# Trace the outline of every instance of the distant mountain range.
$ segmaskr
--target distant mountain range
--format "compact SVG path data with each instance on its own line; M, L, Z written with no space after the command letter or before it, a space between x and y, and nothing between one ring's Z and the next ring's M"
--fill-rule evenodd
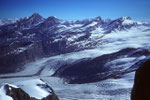
M79 83L90 82L104 79L112 77L118 77L116 76L122 74L133 71L137 68L133 65L143 60L141 57L148 57L150 53L148 47L149 47L148 42L149 37L148 33L150 33L150 23L145 23L134 21L129 17L123 17L113 20L110 19L104 20L100 17L98 17L91 19L80 20L72 21L68 21L62 20L52 16L47 18L43 18L42 16L35 12L32 16L20 19L14 20L0 20L1 24L0 29L0 73L7 73L19 71L24 69L24 64L34 61L41 58L54 56L62 54L81 52L79 51L94 50L96 49L102 52L103 55L91 55L92 59L85 57L84 61L80 59L77 63L73 63L70 65L63 65L63 67L57 68L56 72L52 75L66 78L71 83ZM119 58L125 58L123 57L132 58L136 57L136 60L130 59L128 60L133 60L134 63L126 68L122 67L116 68L118 69L107 67L110 66L114 66L114 60L118 60L116 66L122 65ZM103 74L99 72L105 72L111 71L112 74L108 73ZM95 79L91 78L89 81L86 76L91 77L95 76ZM89 63L86 70L82 67ZM98 67L102 65L104 67ZM90 69L90 72L87 71Z

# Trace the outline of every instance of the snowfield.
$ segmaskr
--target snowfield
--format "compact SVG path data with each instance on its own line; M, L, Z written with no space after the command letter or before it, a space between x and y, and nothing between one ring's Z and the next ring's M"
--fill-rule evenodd
M70 84L64 83L64 81L62 79L54 77L42 77L43 80L49 84L54 90L57 95L60 99L61 100L76 100L74 99L81 100L100 100L98 99L107 100L130 100L130 96L132 85L133 87L133 82L134 72L127 74L123 77L120 79L110 79L98 82L93 83L79 84ZM37 86L35 85L38 84L44 84L37 78L41 78L41 77L31 77L29 78L13 78L10 82L10 79L2 79L1 81L9 83L16 85L21 88L29 94L30 94L31 97L41 98L47 96L48 94L47 90L44 89L44 90ZM0 97L8 97L5 95L1 93L5 93L5 92L1 92ZM39 91L38 93L33 91ZM2 87L1 86L1 91L2 91ZM13 99L9 99L7 100L11 100ZM4 100L6 99L1 99ZM29 81L26 81L27 80Z
M38 80L40 78L44 80L46 82L54 89L56 94L60 99L61 100L130 100L130 97L131 89L133 86L133 81L135 72L128 73L124 75L121 78L117 79L109 79L97 82L92 83L78 84L68 84L65 82L60 78L51 76L57 69L63 65L75 62L76 61L80 61L81 59L94 58L102 55L107 54L113 53L126 48L144 48L148 50L150 50L150 42L149 44L150 36L150 31L146 31L144 30L149 30L149 27L145 27L141 26L139 27L134 27L127 31L123 31L113 32L111 34L107 34L102 38L108 41L106 43L102 45L101 45L94 49L80 51L51 57L41 59L31 63L24 65L25 69L21 71L16 73L6 74L1 74L0 77L0 83L10 83L16 85L24 90L32 96L35 97L39 98L44 97L48 95L47 91L50 91L48 90L43 90L39 87L36 86L37 83L43 84L45 84ZM120 68L119 69L123 70L128 68L140 60L147 58L145 56L141 56L139 57L133 57L129 58L127 57L115 59L115 60L108 62L105 66L114 69ZM0 100L11 100L13 99L7 96L6 97L3 87L1 87L0 90ZM98 27L96 32L98 32L102 30ZM39 91L38 93L33 92L34 90ZM70 40L75 38L77 37L71 37ZM93 36L93 40L96 37L98 36ZM78 25L74 27L80 27L80 25ZM124 22L127 23L132 23L130 22ZM118 63L122 63L123 64L118 64ZM96 34L94 35L98 35L100 34Z

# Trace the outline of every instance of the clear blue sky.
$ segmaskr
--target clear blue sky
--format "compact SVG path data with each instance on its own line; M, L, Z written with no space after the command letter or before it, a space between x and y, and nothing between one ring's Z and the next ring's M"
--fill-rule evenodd
M97 16L101 16L103 19L110 18L114 19L119 17L126 16L131 16L132 19L143 21L150 21L150 0L0 0L0 18L19 18L32 15L35 11L36 12L40 14L44 17L53 16L55 16L61 19L70 20L81 19L88 18L92 18Z

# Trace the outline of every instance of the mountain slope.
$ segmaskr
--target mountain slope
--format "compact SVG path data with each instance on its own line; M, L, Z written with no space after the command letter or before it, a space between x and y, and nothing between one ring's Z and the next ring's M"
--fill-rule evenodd
M126 31L130 30L132 28L136 28L144 26L146 27L144 24L134 21L129 17L124 17L113 20L106 21L101 19L101 17L90 19L74 21L64 21L52 16L46 19L41 16L37 13L34 13L32 16L23 18L24 19L20 19L16 22L11 24L1 26L0 29L0 58L1 70L5 70L2 72L11 72L21 69L17 66L21 66L28 62L31 62L37 59L39 59L46 56L50 56L68 53L76 51L76 52L79 51L87 49L92 49L96 48L101 45L106 44L107 44L108 40L108 39L103 38L108 34L109 34L113 32Z

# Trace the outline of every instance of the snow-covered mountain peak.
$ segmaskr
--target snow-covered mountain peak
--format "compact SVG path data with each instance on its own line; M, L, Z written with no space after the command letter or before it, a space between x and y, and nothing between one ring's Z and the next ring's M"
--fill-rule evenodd
M94 21L101 21L103 19L99 16L95 18L94 17Z
M125 17L121 17L115 20L119 22L129 21L133 21L134 22L131 17L127 16L123 16Z
M132 17L127 16L125 17L120 18L120 20L121 20L123 25L129 25L136 24L138 23L130 18Z
M122 25L136 25L134 26L139 25L145 24L143 22L132 20L132 18L128 16L124 16L126 17L121 17L120 20L122 21Z

